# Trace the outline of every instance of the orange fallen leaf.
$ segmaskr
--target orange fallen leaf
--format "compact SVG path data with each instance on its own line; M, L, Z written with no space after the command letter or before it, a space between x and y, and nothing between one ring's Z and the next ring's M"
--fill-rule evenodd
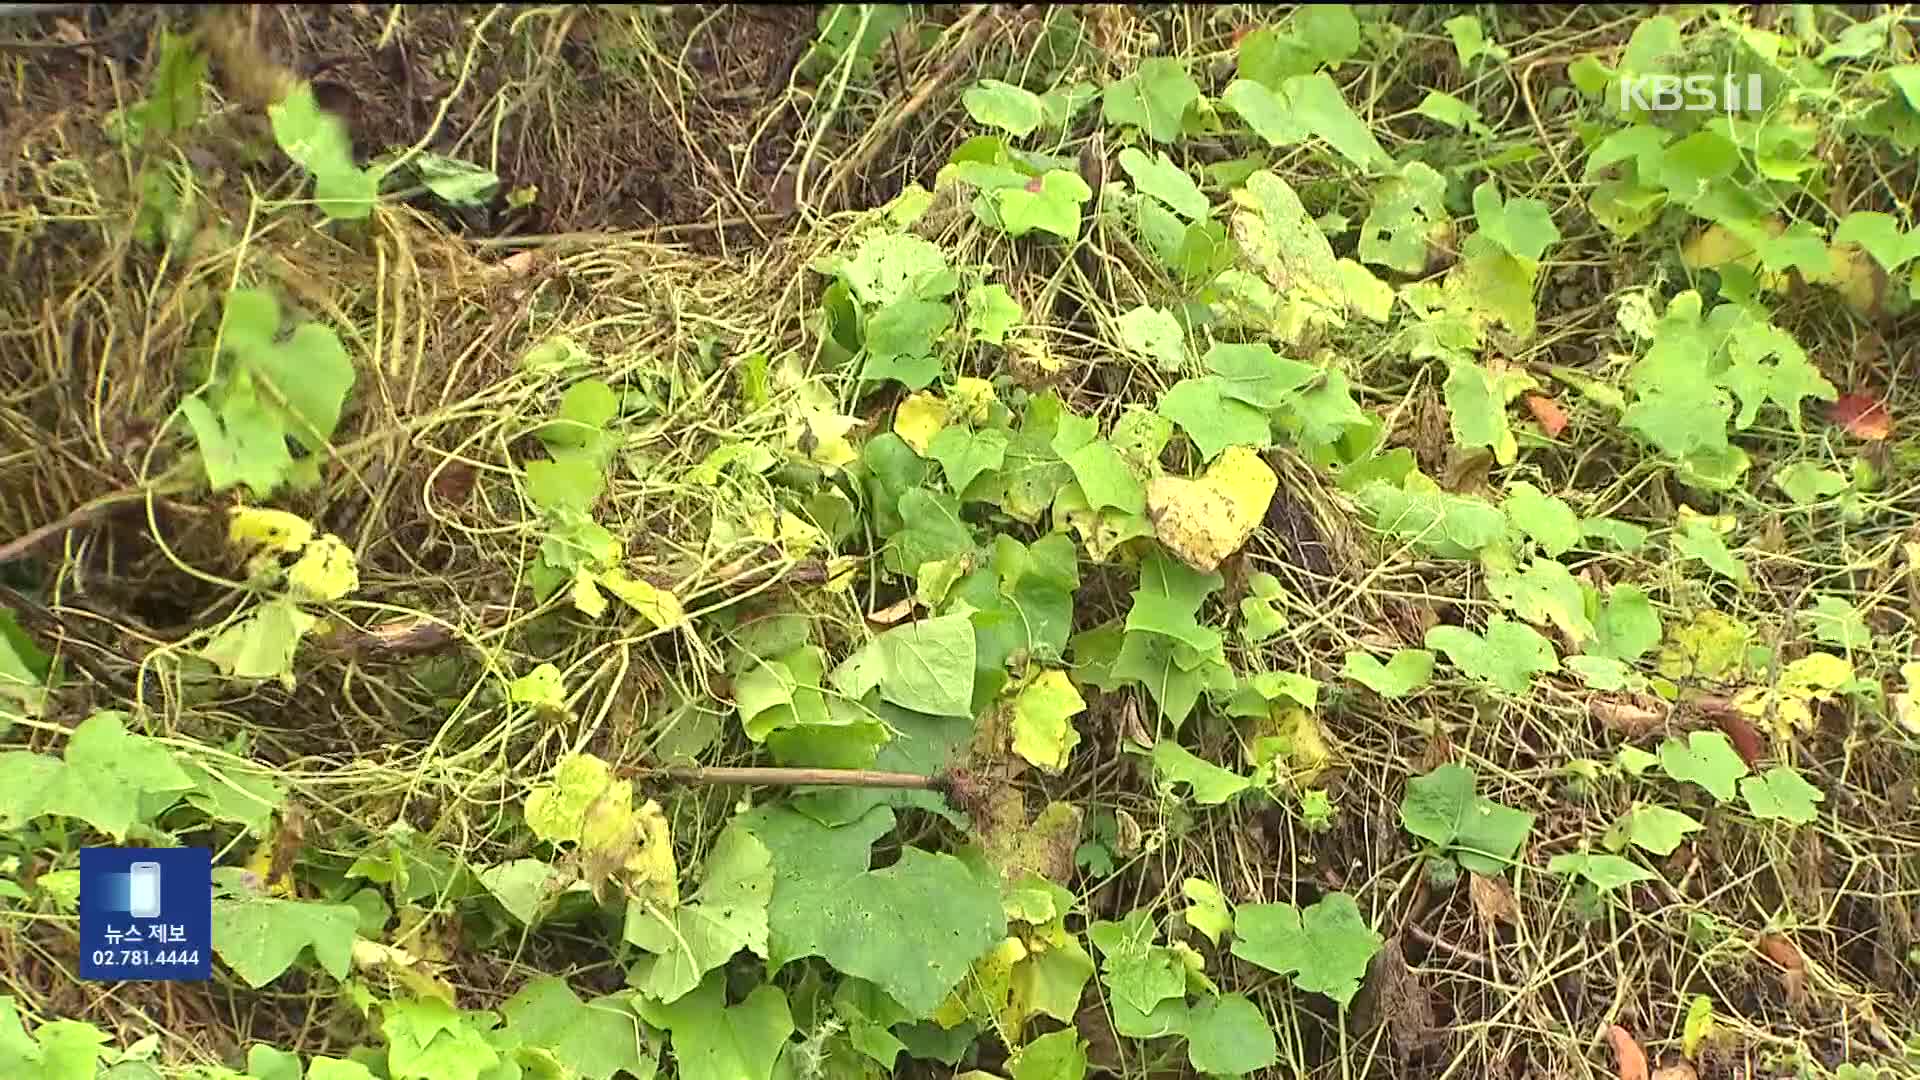
M1527 407L1549 437L1558 437L1568 424L1568 417L1562 408L1550 398L1540 395L1528 394L1525 399Z
M1782 969L1779 978L1789 1005L1797 1010L1806 1004L1808 996L1807 977L1804 959L1797 947L1786 936L1776 933L1767 933L1758 938L1758 948L1772 962Z
M1849 392L1830 404L1828 411L1829 419L1852 435L1863 440L1878 441L1886 439L1891 433L1891 417L1883 404L1868 395Z
M1775 933L1765 933L1758 940L1758 945L1763 954L1780 967L1788 972L1805 970L1804 960L1796 946L1783 935Z
M1607 1035L1614 1051L1619 1080L1651 1080L1647 1056L1632 1035L1619 1025L1609 1025Z

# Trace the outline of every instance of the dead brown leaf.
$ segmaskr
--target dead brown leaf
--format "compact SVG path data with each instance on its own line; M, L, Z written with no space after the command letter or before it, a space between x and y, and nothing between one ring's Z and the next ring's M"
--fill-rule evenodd
M1683 1062L1678 1064L1657 1069L1652 1073L1651 1080L1697 1080L1697 1073L1691 1065Z
M1620 1025L1609 1025L1607 1034L1615 1055L1618 1080L1651 1080L1648 1062L1645 1053L1631 1034Z
M913 596L907 596L881 610L870 613L867 617L868 621L877 625L888 626L899 622L913 612L915 600Z
M1732 709L1714 714L1720 728L1727 736L1745 762L1751 767L1757 769L1766 754L1762 737L1746 717Z
M1470 896L1476 913L1484 926L1491 928L1501 922L1516 926L1518 921L1517 904L1511 888L1503 878L1486 876L1471 872L1469 886Z
M1665 713L1631 701L1597 698L1589 699L1589 712L1607 729L1630 738L1640 738L1658 731L1665 719Z

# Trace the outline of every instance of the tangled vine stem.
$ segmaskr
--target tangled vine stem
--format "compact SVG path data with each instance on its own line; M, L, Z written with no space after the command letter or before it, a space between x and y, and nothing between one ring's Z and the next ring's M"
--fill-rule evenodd
M663 768L633 770L637 778L692 784L727 784L769 786L833 786L927 790L944 790L948 783L943 775L926 776L910 773L871 770L773 767L717 767L676 766Z

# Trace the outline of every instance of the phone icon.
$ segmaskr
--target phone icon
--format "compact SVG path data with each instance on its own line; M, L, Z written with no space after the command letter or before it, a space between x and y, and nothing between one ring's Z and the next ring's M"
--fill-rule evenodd
M161 912L161 865L157 862L136 862L131 864L129 876L129 912L133 918L157 918Z

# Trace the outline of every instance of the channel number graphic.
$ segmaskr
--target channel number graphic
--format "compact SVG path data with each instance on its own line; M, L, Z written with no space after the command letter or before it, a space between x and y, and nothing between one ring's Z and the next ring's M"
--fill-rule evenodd
M170 942L182 940L172 927L159 923L142 929L136 926L123 932L109 928L106 935L110 943L125 943L124 948L93 949L92 962L101 967L131 966L142 967L152 964L198 964L197 950L164 948ZM126 873L105 873L97 879L102 892L101 903L103 910L138 920L156 920L162 917L162 866L157 862L133 862Z

